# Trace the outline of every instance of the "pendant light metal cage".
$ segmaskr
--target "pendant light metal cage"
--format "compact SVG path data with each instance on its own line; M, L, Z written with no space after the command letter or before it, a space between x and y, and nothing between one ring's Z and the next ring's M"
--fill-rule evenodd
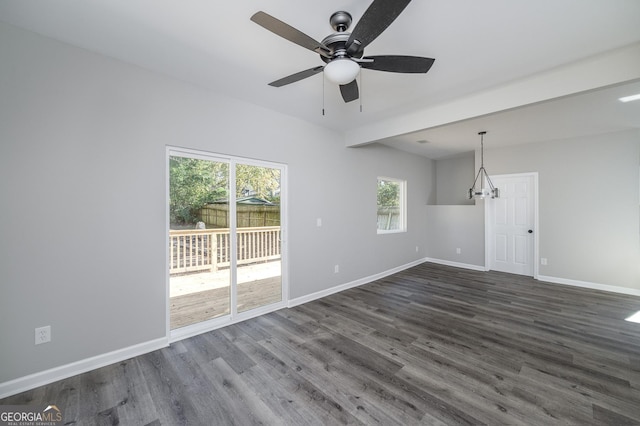
M478 133L481 137L481 164L472 187L468 191L468 199L483 199L490 196L492 199L499 198L499 189L494 186L484 166L484 151L483 147L484 135L488 132L482 131ZM489 186L489 188L484 188L484 184L485 180ZM480 181L480 188L476 188L479 179Z

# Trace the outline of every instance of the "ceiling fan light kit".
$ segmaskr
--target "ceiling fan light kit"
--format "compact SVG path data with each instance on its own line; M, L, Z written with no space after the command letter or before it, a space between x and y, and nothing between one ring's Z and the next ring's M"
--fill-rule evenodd
M270 86L279 87L296 82L322 72L329 81L338 84L344 101L350 102L359 98L358 84L355 80L361 68L394 73L427 73L435 59L422 57L397 55L364 56L364 49L384 31L404 10L411 0L373 0L351 33L347 32L352 22L352 17L348 12L340 11L333 13L329 21L335 32L329 35L319 42L297 29L262 11L257 12L252 16L251 20L266 29L300 46L319 54L320 58L326 65L313 68L295 73L270 83Z
M499 189L494 186L484 166L483 142L484 136L487 132L485 130L478 133L481 137L481 166L478 171L472 187L468 191L468 199L482 199L489 197L492 199L499 198ZM476 188L477 181L480 180L480 188ZM485 182L490 186L487 188L483 187Z
M337 58L328 63L324 68L324 74L327 79L333 83L341 85L349 83L355 79L360 71L360 65L351 59L345 58Z

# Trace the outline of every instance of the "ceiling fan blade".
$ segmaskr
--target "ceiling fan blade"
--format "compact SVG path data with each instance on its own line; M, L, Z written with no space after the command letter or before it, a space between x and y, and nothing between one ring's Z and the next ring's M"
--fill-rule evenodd
M322 71L325 66L320 66L302 71L272 82L268 85L275 87L279 87L293 83L312 76Z
M249 19L268 30L298 45L327 57L331 58L331 50L326 46L293 27L262 11L258 11Z
M355 79L349 83L344 85L340 85L340 91L345 102L346 103L359 99L359 92L357 83Z
M427 73L436 59L431 58L396 55L381 55L379 56L375 56L363 57L364 62L360 62L360 66L367 69L390 72L403 73ZM371 59L371 62L365 61Z
M361 52L364 48L381 34L400 14L412 0L374 0L364 13L353 30L346 44L347 52L351 55L356 55L357 52Z

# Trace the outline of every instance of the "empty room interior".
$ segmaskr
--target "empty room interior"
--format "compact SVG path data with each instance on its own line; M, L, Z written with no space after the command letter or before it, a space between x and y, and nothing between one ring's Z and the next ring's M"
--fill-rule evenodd
M54 417L58 424L319 424L640 424L640 2L633 0L546 0L523 2L500 0L358 0L233 2L124 0L0 0L0 415L18 418L28 412Z

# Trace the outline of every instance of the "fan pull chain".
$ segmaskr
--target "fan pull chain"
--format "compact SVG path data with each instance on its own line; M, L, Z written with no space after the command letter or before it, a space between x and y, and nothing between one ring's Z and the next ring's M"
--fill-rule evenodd
M362 79L362 71L360 71L359 76L360 83L359 81L360 89L360 93L359 100L360 106L359 104L360 112L361 114L363 110L362 105L362 96L363 92Z
M322 78L322 115L325 116L325 78L323 73Z

